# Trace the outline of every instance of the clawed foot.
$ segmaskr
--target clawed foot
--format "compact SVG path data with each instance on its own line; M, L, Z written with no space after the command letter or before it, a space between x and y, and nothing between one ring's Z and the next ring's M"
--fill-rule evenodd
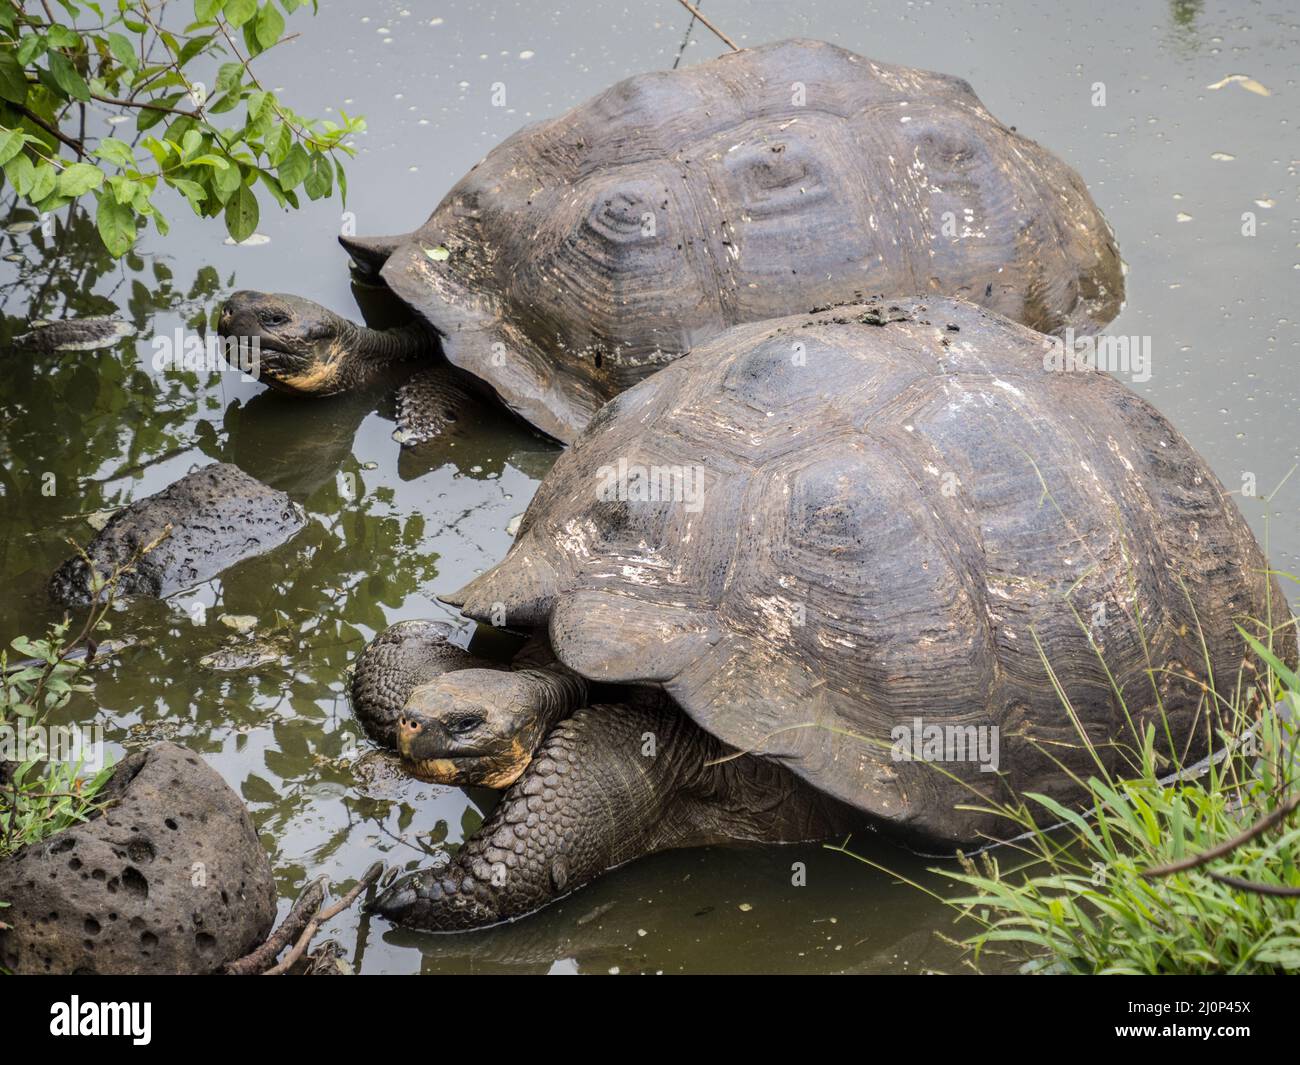
M498 923L503 919L492 901L484 897L486 887L473 877L447 870L425 869L409 875L396 882L376 898L367 909L403 927L446 932L470 930Z

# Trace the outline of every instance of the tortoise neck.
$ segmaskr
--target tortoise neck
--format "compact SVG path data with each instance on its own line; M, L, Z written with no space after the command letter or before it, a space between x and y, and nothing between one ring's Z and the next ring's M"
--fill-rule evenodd
M433 340L428 330L418 321L387 329L372 329L349 322L341 338L351 352L350 362L354 365L357 376L368 377L382 367L395 363L428 357L433 351Z

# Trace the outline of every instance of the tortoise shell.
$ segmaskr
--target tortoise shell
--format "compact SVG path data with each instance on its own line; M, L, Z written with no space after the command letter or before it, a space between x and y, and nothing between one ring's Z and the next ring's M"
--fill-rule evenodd
M1076 173L1042 147L1000 124L961 79L873 61L823 42L791 40L733 53L691 68L633 76L560 117L527 127L500 144L451 190L425 224L396 248L381 273L388 285L440 333L448 359L489 383L513 410L558 440L570 443L605 401L729 326L851 302L876 294L962 295L1040 331L1095 332L1116 316L1124 296L1121 263L1111 230Z
M780 760L819 788L912 835L953 844L998 831L995 819L958 806L1029 790L1070 798L1069 771L1087 777L1096 765L1053 684L1058 684L1099 759L1122 769L1121 745L1165 711L1179 755L1199 757L1211 725L1207 684L1231 693L1248 661L1235 623L1286 611L1249 528L1209 467L1163 416L1117 381L1098 370L1062 372L1044 355L1049 338L964 301L915 299L846 308L735 327L611 401L542 482L506 559L449 598L470 617L525 626L546 626L560 660L591 680L662 686L692 718L730 746ZM997 748L993 758L926 763L931 727Z

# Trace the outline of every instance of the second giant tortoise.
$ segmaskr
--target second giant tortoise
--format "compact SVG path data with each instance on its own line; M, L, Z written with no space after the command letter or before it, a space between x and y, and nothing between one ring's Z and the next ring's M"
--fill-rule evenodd
M1124 298L1121 263L1111 230L1077 174L1043 147L997 122L962 79L870 60L822 41L790 40L730 54L684 70L638 74L555 119L526 127L495 148L456 185L418 231L392 238L341 238L344 246L415 312L415 322L385 330L364 329L299 296L242 291L229 298L219 326L227 336L258 339L262 377L287 392L326 394L357 388L393 361L434 358L438 345L452 364L480 379L525 420L564 443L571 442L605 401L729 326L851 302L876 294L963 296L1043 332L1097 332L1116 316ZM399 439L414 442L436 434L448 423L447 394L461 389L443 370L432 385L427 371L399 394Z

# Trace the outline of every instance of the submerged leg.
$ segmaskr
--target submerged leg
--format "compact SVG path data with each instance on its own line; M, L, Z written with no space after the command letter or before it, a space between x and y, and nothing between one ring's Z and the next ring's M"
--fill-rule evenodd
M583 708L550 732L522 778L510 789L482 827L442 870L425 870L399 881L377 898L371 909L402 925L438 931L458 931L486 926L530 913L575 890L603 872L639 856L661 850L731 841L788 842L825 838L861 826L863 818L801 783L787 768L749 755L715 765L705 764L729 752L673 706L598 705Z
M451 366L441 365L418 371L401 385L397 393L397 427L392 437L404 446L414 446L449 435L464 425L484 421L488 417L481 401L465 374Z

